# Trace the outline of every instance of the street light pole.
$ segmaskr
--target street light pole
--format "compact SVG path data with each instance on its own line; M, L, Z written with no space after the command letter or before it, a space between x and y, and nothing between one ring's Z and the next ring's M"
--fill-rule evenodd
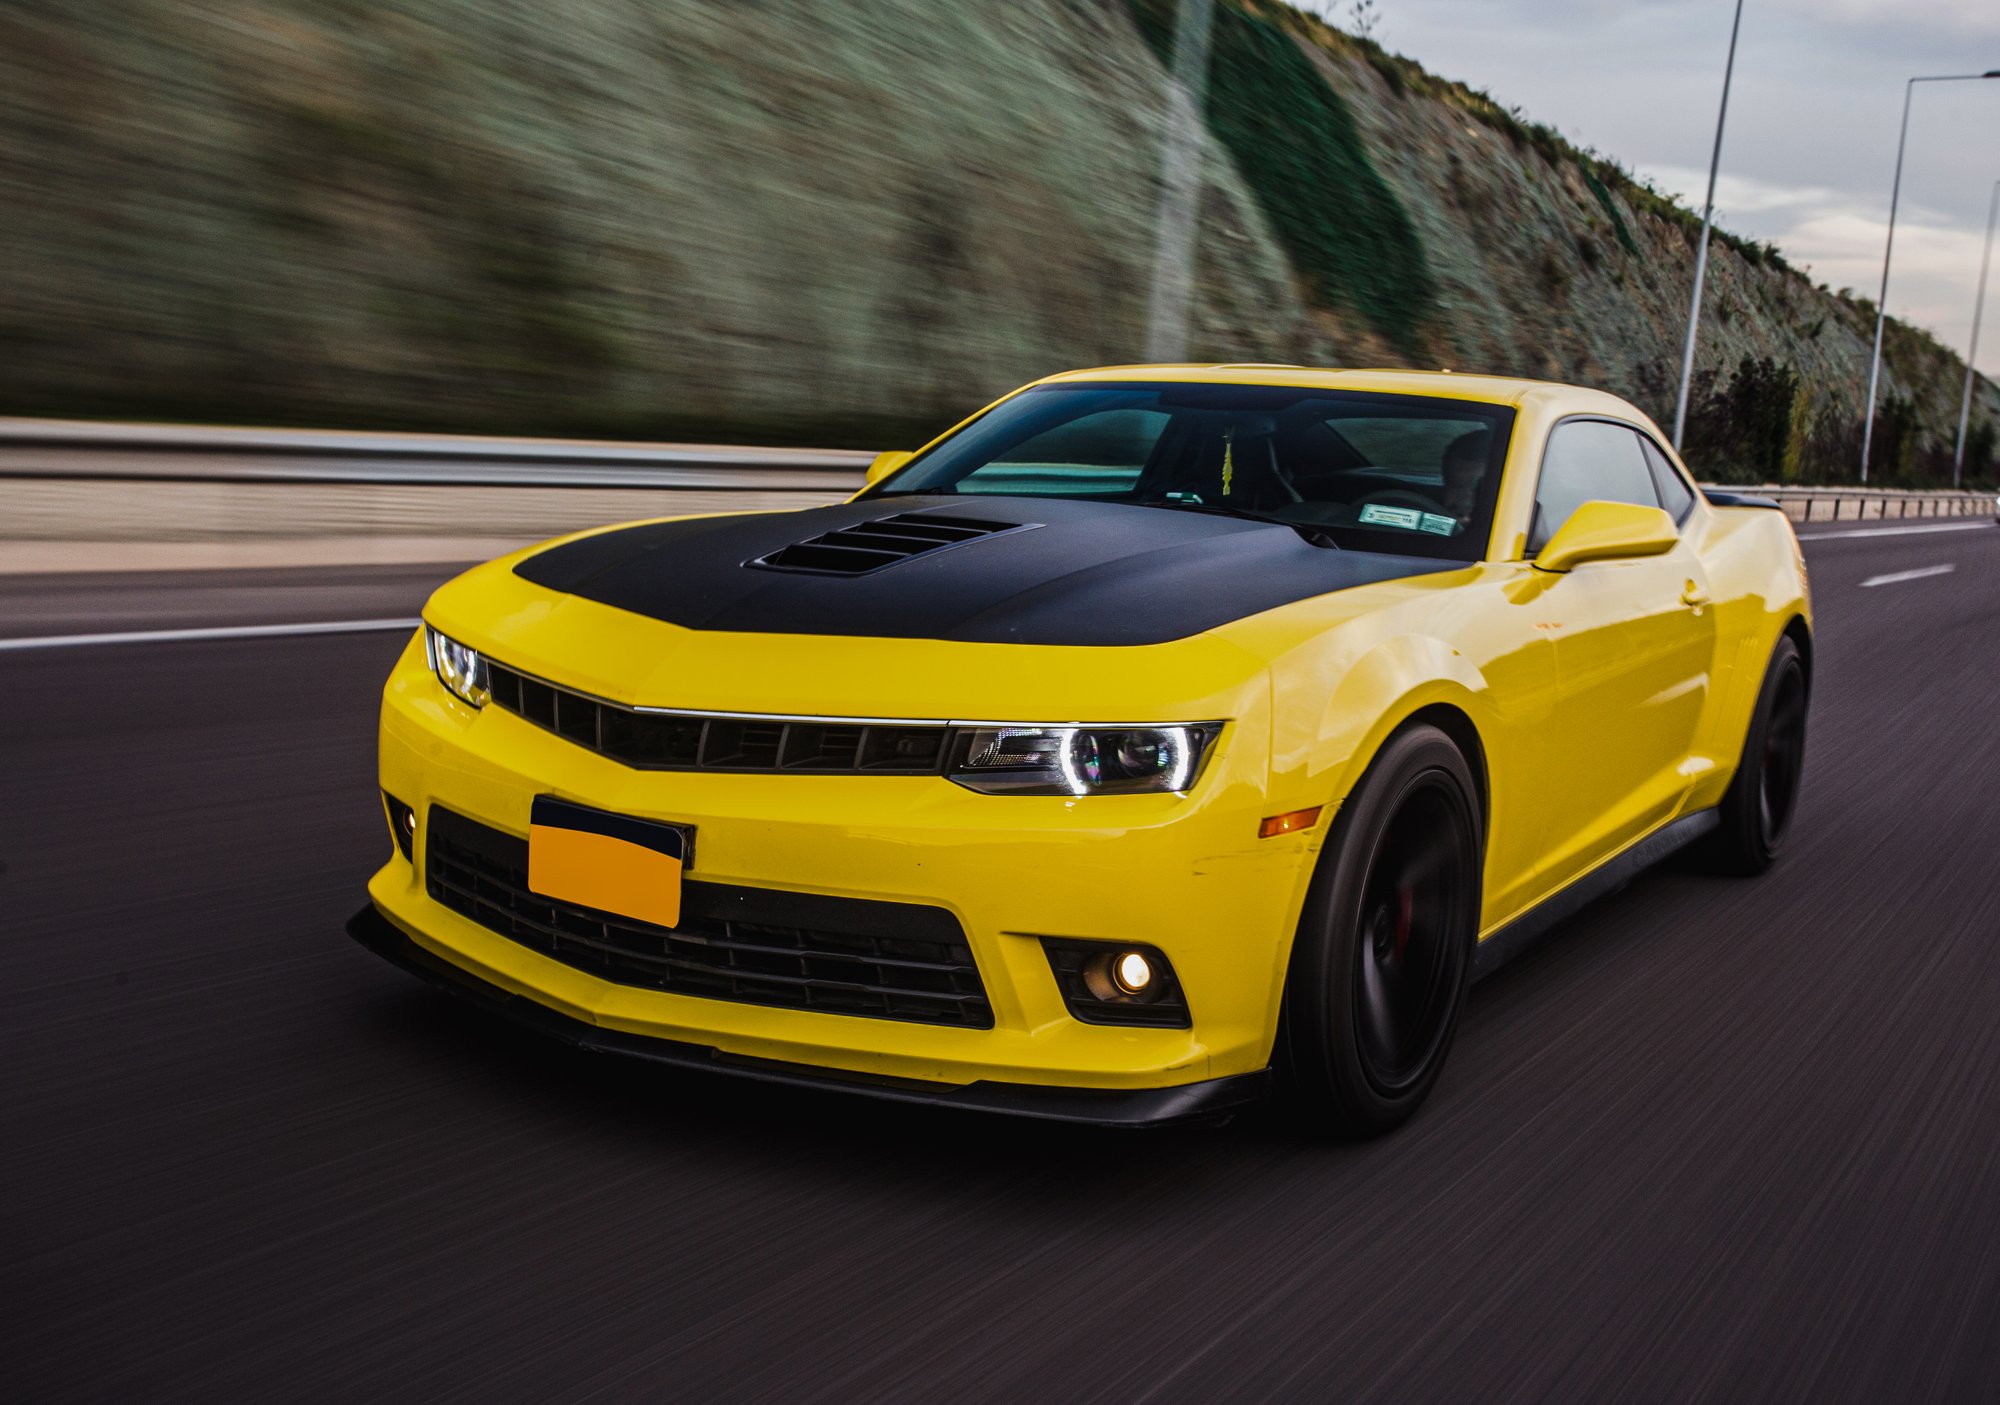
M1682 374L1674 421L1673 446L1677 452L1681 449L1688 409L1700 311L1713 215L1715 193L1743 1L1736 0L1703 214L1683 354Z
M2000 181L1995 181L1989 208L1989 218L1975 300L1970 341L1966 358L1966 371L1954 460L1953 488L1959 488L1967 438L1970 406L1976 375L1974 363L1977 354L1996 220L2000 215Z
M1939 75L1913 77L1907 81L1895 168L1884 261L1870 370L1859 481L1867 483L1879 378L1895 227L1911 103L1916 84L1930 82L1975 81L2000 77L2000 68L1979 74Z
M1181 0L1177 13L1168 101L1168 127L1162 153L1162 192L1149 309L1147 359L1156 362L1179 361L1186 355L1192 296L1192 264L1199 207L1203 92L1205 87L1213 0Z

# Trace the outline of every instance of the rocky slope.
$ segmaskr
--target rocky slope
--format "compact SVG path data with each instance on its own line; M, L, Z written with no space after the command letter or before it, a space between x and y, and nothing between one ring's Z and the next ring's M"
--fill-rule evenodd
M931 0L570 0L133 0L114 8L15 0L0 15L0 412L883 444L911 442L1024 379L1061 367L1136 359L1143 347L1171 0L1022 0L976 7ZM1267 0L1228 0L1218 11L1207 121L1194 355L1203 358L1448 366L1585 380L1669 415L1691 259L1692 216L1497 104ZM1733 241L1716 247L1691 458L1722 477L1814 479L1852 471L1872 310L1819 289L1767 251ZM1876 459L1888 480L1918 481L1947 469L1962 365L1921 331L1895 327ZM1982 382L1974 456L1989 474L2000 392Z

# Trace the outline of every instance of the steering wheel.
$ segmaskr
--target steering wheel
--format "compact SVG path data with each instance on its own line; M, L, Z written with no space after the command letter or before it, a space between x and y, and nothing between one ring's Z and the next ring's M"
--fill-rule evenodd
M1412 508L1422 512L1443 516L1443 506L1429 497L1413 490L1397 489L1385 489L1365 495L1356 502L1356 507L1374 504Z

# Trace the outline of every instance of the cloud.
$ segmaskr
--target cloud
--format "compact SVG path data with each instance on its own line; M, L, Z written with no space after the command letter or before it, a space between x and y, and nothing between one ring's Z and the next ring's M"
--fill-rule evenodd
M1849 25L1893 25L1903 28L1927 29L1968 36L2000 36L2000 7L1991 0L1774 0L1770 8L1797 13L1815 19Z
M1935 328L1952 345L1962 344L1970 323L1972 295L1982 250L1984 232L1898 218L1889 307L1896 316ZM1801 219L1786 235L1783 246L1812 263L1815 277L1834 287L1851 287L1872 298L1878 290L1887 230L1883 218L1836 208L1813 212Z
M1459 24L1527 24L1550 34L1573 24L1629 24L1642 27L1721 26L1719 37L1727 35L1731 0L1384 0L1376 5L1381 29L1394 33L1403 19L1413 18L1418 25L1447 13ZM1762 12L1795 16L1814 26L1875 27L1969 37L2000 36L2000 8L1990 0L1747 0L1745 18L1746 31L1762 23ZM1339 22L1352 12L1351 0L1306 0L1298 5Z
M1725 171L1719 175L1716 192L1717 209L1727 214L1739 215L1828 206L1846 199L1841 193L1823 186L1785 186ZM1655 165L1645 171L1663 191L1674 195L1690 208L1699 212L1706 194L1707 170Z

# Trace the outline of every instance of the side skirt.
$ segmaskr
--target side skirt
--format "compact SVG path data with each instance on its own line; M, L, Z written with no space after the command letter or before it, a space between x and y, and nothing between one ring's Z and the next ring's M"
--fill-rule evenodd
M1475 956L1473 980L1483 980L1525 950L1557 924L1718 827L1721 817L1716 809L1692 812L1657 830L1507 924L1480 943Z

